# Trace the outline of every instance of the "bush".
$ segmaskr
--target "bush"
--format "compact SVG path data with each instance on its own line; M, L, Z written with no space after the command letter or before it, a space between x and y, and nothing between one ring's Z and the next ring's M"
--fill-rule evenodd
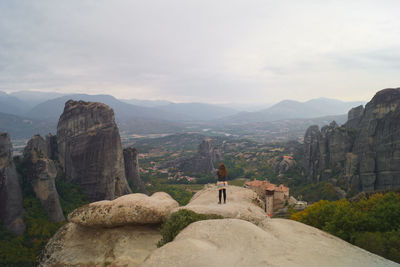
M320 200L325 200L334 201L339 199L338 195L335 190L333 185L329 182L321 182L317 183L314 183L296 186L292 186L292 184L288 184L291 188L291 195L298 196L302 196L302 199L306 200L308 202L316 202Z
M400 194L392 192L384 194L375 194L368 198L364 198L357 202L350 202L344 199L337 201L330 201L322 200L308 207L303 211L292 214L291 219L316 227L372 252L392 260L400 263Z
M223 217L219 215L211 214L199 214L189 210L182 209L177 212L173 213L164 223L161 230L162 238L158 243L157 246L160 247L167 243L172 241L185 227L194 222L203 220L214 219L222 219Z
M75 209L79 207L83 206L89 203L87 197L82 191L79 185L76 184L71 182L67 182L60 179L56 179L55 181L58 194L59 194L59 198L62 209L65 216L66 216Z
M371 252L385 257L393 261L400 263L400 229L396 231L387 232L381 233L383 232L366 232L360 233L355 236L355 240L354 244L362 248Z

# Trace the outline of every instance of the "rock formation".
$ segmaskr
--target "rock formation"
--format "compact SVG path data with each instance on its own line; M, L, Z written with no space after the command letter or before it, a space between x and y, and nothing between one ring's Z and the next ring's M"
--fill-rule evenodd
M280 161L276 163L275 168L275 173L279 175L281 175L288 172L289 170L293 168L297 165L295 160L290 156L284 156Z
M168 217L172 210L178 206L177 202L164 192L158 192L149 197L141 193L125 195L112 201L102 201L89 204L74 211L68 216L70 222L61 228L50 240L46 246L41 258L40 266L102 266L113 264L112 266L137 266L146 259L150 253L157 248L157 242L161 239L160 228L160 223Z
M215 140L211 139L206 139L199 145L197 154L191 157L182 157L172 161L166 163L159 166L160 168L164 168L175 167L184 172L191 174L207 174L211 173L215 170L214 167L215 162L222 159L222 154L220 150L217 146Z
M235 218L249 221L258 224L263 220L267 219L267 215L264 211L264 207L262 201L253 190L241 187L233 186L228 186L227 193L227 203L222 205L218 204L218 188L214 185L206 185L205 188L196 193L191 200L186 206L180 207L177 209L187 209L202 214L215 214L220 215L225 218Z
M353 108L348 112L348 119L345 125L347 127L345 128L353 129L357 129L359 126L359 124L364 112L364 108L361 104L360 106Z
M272 219L263 221L261 225L257 226L247 221L235 219L225 219L221 220L210 220L195 222L187 227L170 243L154 251L140 266L146 267L157 266L190 266L194 267L201 266L217 267L222 266L325 266L347 266L351 267L380 266L399 266L397 264L352 245L340 239L330 235L318 229L291 220L281 219Z
M113 110L106 105L101 103L78 101L70 100L66 102L64 110L60 118L57 129L58 157L65 174L67 181L73 181L80 185L90 201L94 201L107 199L110 200L131 192L125 176L124 161L120 137L118 128L115 122Z
M57 140L57 136L49 134L46 137L47 155L48 158L52 160L58 161L58 149Z
M101 201L78 209L69 216L71 222L62 227L49 241L41 257L39 266L201 266L364 266L396 266L395 263L365 251L318 229L291 220L266 218L265 213L258 205L256 193L249 189L232 186L228 187L228 201L226 205L217 205L217 188L206 186L203 190L199 191L185 208L198 212L219 214L231 219L201 221L189 225L171 242L157 249L156 244L161 238L159 224L152 224L162 220L166 214L174 212L176 205L166 193L156 193L151 197L141 194L134 194L121 197L113 201ZM172 203L163 208L157 208L161 201ZM164 210L165 214L160 215L160 210Z
M54 222L59 222L65 220L59 200L59 196L55 184L55 179L57 175L57 170L55 162L48 158L48 147L46 141L39 135L35 135L28 143L24 150L24 163L28 171L28 178L32 185L34 191L36 195L40 200L50 219Z
M147 224L159 224L166 220L172 210L180 205L171 196L163 192L157 192L150 197L146 195L139 193L122 196L112 201L106 200L92 203L77 209L68 215L68 221L81 225L86 226L113 227L130 224L142 225Z
M125 167L125 172L126 178L133 186L132 190L135 192L143 193L148 194L147 190L146 190L143 182L140 177L139 166L138 157L138 153L136 149L134 148L127 148L123 150Z
M114 228L88 227L81 226L73 223L68 223L58 230L58 231L49 241L42 254L39 265L44 267L49 266L94 266L98 267L105 266L139 266L157 247L157 243L161 238L159 226L149 225L142 226L130 225L126 225Z
M347 123L341 127L334 124L323 127L320 132L317 126L313 126L308 129L304 137L305 153L305 159L304 166L310 180L319 181L332 178L339 179L344 178L348 190L363 191L394 189L400 187L400 88L395 89L386 89L378 92L365 108L360 106L349 111Z
M21 189L18 181L18 177L12 156L12 146L9 135L6 133L0 133L0 219L7 229L18 235L22 235L25 230L25 225L23 221L23 215L24 213Z

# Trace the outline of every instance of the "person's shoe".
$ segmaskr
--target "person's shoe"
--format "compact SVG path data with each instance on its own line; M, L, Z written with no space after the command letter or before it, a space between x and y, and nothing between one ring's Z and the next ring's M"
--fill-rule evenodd
M218 203L219 204L221 204L220 200Z

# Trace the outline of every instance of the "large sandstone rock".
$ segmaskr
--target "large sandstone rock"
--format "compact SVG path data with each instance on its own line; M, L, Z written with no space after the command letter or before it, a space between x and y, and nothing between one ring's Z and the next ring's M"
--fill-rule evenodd
M73 181L80 185L90 201L94 201L108 199L110 200L122 195L131 193L130 189L125 176L124 162L120 137L118 128L115 122L113 110L106 105L101 103L68 100L65 105L64 111L60 118L57 129L57 139L59 160L62 166L68 181Z
M22 235L25 230L25 225L23 221L23 217L24 213L21 189L18 181L18 177L12 156L12 146L9 135L6 133L0 133L0 220L2 221L6 228L18 235Z
M77 209L68 215L68 221L85 226L113 227L130 224L160 224L167 218L173 209L180 205L166 193L162 192L157 192L150 197L140 193L126 195L118 198L112 201L101 201L92 203Z
M400 188L400 88L395 89L386 89L378 92L370 102L366 105L365 110L361 105L349 111L347 123L342 127L333 124L323 127L320 132L317 126L313 126L308 129L304 137L305 155L304 167L310 180L317 181L341 177L345 178L348 190L362 191L389 190Z
M315 228L291 220L277 219L265 220L260 227L245 221L236 219L224 219L222 220L211 220L195 222L183 230L173 241L154 251L150 256L141 266L145 267L156 266L189 266L193 267L202 266L212 267L217 266L311 266L346 266L350 267L389 266L399 266L397 264L361 249Z
M263 204L257 195L253 190L236 186L228 186L227 191L227 204L218 204L218 190L216 186L212 185L207 185L205 188L195 194L187 205L178 209L188 209L201 214L215 214L220 215L226 218L236 218L246 220L257 224L266 219L267 216L263 209Z
M200 174L211 173L215 170L214 165L217 161L222 159L222 154L220 150L217 146L216 141L212 139L204 139L198 148L197 154L193 156L181 157L172 161L167 162L158 166L161 168L167 168L174 167L178 169L187 173L196 174Z
M139 266L157 247L157 242L161 240L160 223L168 217L172 209L177 207L178 203L165 192L157 192L150 197L139 193L122 196L112 201L102 201L93 203L77 209L69 215L69 223L64 226L50 239L41 256L40 266L106 266L112 264L111 266Z
M39 266L91 266L95 267L112 266L137 266L147 258L151 252L157 248L157 242L162 238L158 228L154 226L137 226L127 225L115 228L95 228L85 227L72 223L68 223L59 230L50 240L46 246L41 256Z
M123 150L125 167L125 172L127 180L133 185L132 191L136 192L143 193L148 194L147 190L146 190L143 182L140 177L139 166L138 157L138 153L136 149L134 148L127 148Z
M66 221L63 214L59 200L59 196L55 184L55 179L57 175L57 170L55 162L48 158L48 153L46 141L39 135L35 135L28 143L24 150L24 163L28 171L28 178L30 181L37 197L46 211L50 219L54 222Z

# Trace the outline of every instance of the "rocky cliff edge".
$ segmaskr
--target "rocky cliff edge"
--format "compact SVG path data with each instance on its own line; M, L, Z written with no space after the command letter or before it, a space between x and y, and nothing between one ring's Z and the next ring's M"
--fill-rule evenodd
M159 225L142 219L140 224L137 219L147 213L147 218L157 217L159 223L165 218L156 211L161 210L169 214L176 210L177 203L166 193L157 193L150 197L143 194L131 194L112 201L102 201L85 206L71 213L69 217L70 222L60 229L48 243L41 258L40 266L202 266L364 266L399 266L397 264L365 251L342 240L317 229L294 221L281 219L269 219L263 214L259 213L261 209L254 195L248 189L232 186L228 187L227 204L217 205L217 189L213 186L206 186L203 190L199 191L185 208L191 209L198 212L220 214L228 219L201 221L189 225L171 242L160 248L155 247L161 237ZM118 221L114 227L110 227L109 221ZM95 212L86 213L94 207ZM139 211L135 216L133 210Z

